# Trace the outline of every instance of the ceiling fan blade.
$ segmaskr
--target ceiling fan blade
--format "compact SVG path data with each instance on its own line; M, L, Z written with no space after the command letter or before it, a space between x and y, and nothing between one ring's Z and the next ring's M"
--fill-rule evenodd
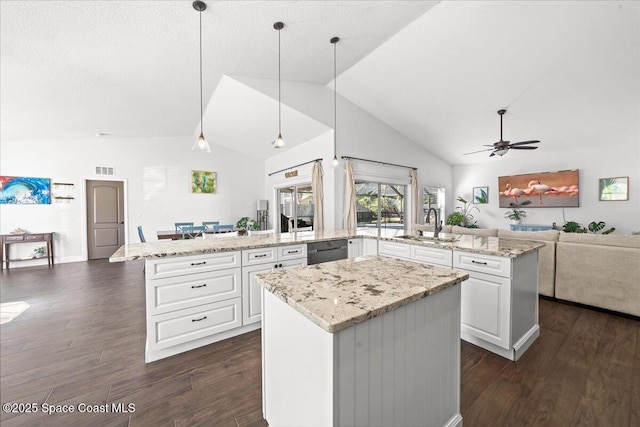
M493 148L488 148L490 149L486 149L472 152L462 154L464 155L480 153L481 152L492 151L495 149Z
M533 150L539 148L535 146L511 146L510 149L530 150Z
M524 145L529 144L538 143L541 141L535 140L531 140L529 141L525 141L517 142L510 144L511 146Z
M495 151L491 153L489 157L492 157L496 155L495 152Z

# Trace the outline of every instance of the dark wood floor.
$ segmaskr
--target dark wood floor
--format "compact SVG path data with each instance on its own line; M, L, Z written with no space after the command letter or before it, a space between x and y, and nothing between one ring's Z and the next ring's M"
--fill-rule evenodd
M104 260L47 267L20 268L1 272L1 303L25 301L30 307L13 320L1 326L1 403L14 402L59 405L134 403L135 413L62 414L19 414L1 412L1 426L265 426L261 416L260 335L257 331L147 365L144 361L145 314L143 264L136 262L110 264ZM461 409L465 426L640 426L640 320L541 299L540 304L541 336L518 362L511 362L466 343L462 342L462 364Z

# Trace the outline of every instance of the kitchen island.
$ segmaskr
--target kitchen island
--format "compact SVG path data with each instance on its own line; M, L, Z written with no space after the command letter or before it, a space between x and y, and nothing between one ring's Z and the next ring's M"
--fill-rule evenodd
M263 415L270 425L322 426L384 425L389 426L454 426L462 424L460 408L460 283L470 277L467 273L387 257L361 257L259 275L258 280L263 286L262 356L263 364Z
M349 241L349 258L361 255L384 255L469 272L471 278L462 285L462 338L504 357L515 361L539 335L537 301L537 249L545 244L520 240L508 240L491 237L444 235L438 239L402 236L402 229L380 236L370 230L359 230L356 234L342 230L318 231L223 238L151 242L124 245L110 258L111 262L145 259L147 334L145 360L151 362L260 328L263 295L255 277L261 273L307 265L307 243L344 239Z

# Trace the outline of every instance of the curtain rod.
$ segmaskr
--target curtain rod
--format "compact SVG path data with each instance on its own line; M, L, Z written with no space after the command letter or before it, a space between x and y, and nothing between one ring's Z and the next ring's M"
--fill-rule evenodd
M418 170L416 169L418 168L409 166L395 164L391 163L372 160L353 157L347 156L342 156L342 159L349 159L363 161L381 164L384 165L394 166L399 167L406 168L414 170Z
M271 176L277 173L278 173L291 169L304 165L315 162L322 161L323 159L321 158L320 158L313 160L309 161L293 166L283 169L273 172L268 174L268 176Z

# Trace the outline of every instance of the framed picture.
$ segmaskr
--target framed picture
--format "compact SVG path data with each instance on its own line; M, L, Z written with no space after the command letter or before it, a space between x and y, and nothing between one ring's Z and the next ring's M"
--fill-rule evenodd
M612 178L603 178L599 179L599 201L625 201L629 199L629 177L616 177Z
M488 187L474 187L473 190L473 203L476 204L486 204L489 202L488 195Z
M526 201L527 208L564 207L579 207L579 169L562 171L533 173L498 177L499 195L499 208L510 208L510 203L521 204Z
M192 170L191 177L191 193L211 194L215 194L217 190L217 180L215 172L206 171L202 171Z
M0 176L0 204L51 204L51 196L50 192L51 182L49 178L24 177Z

